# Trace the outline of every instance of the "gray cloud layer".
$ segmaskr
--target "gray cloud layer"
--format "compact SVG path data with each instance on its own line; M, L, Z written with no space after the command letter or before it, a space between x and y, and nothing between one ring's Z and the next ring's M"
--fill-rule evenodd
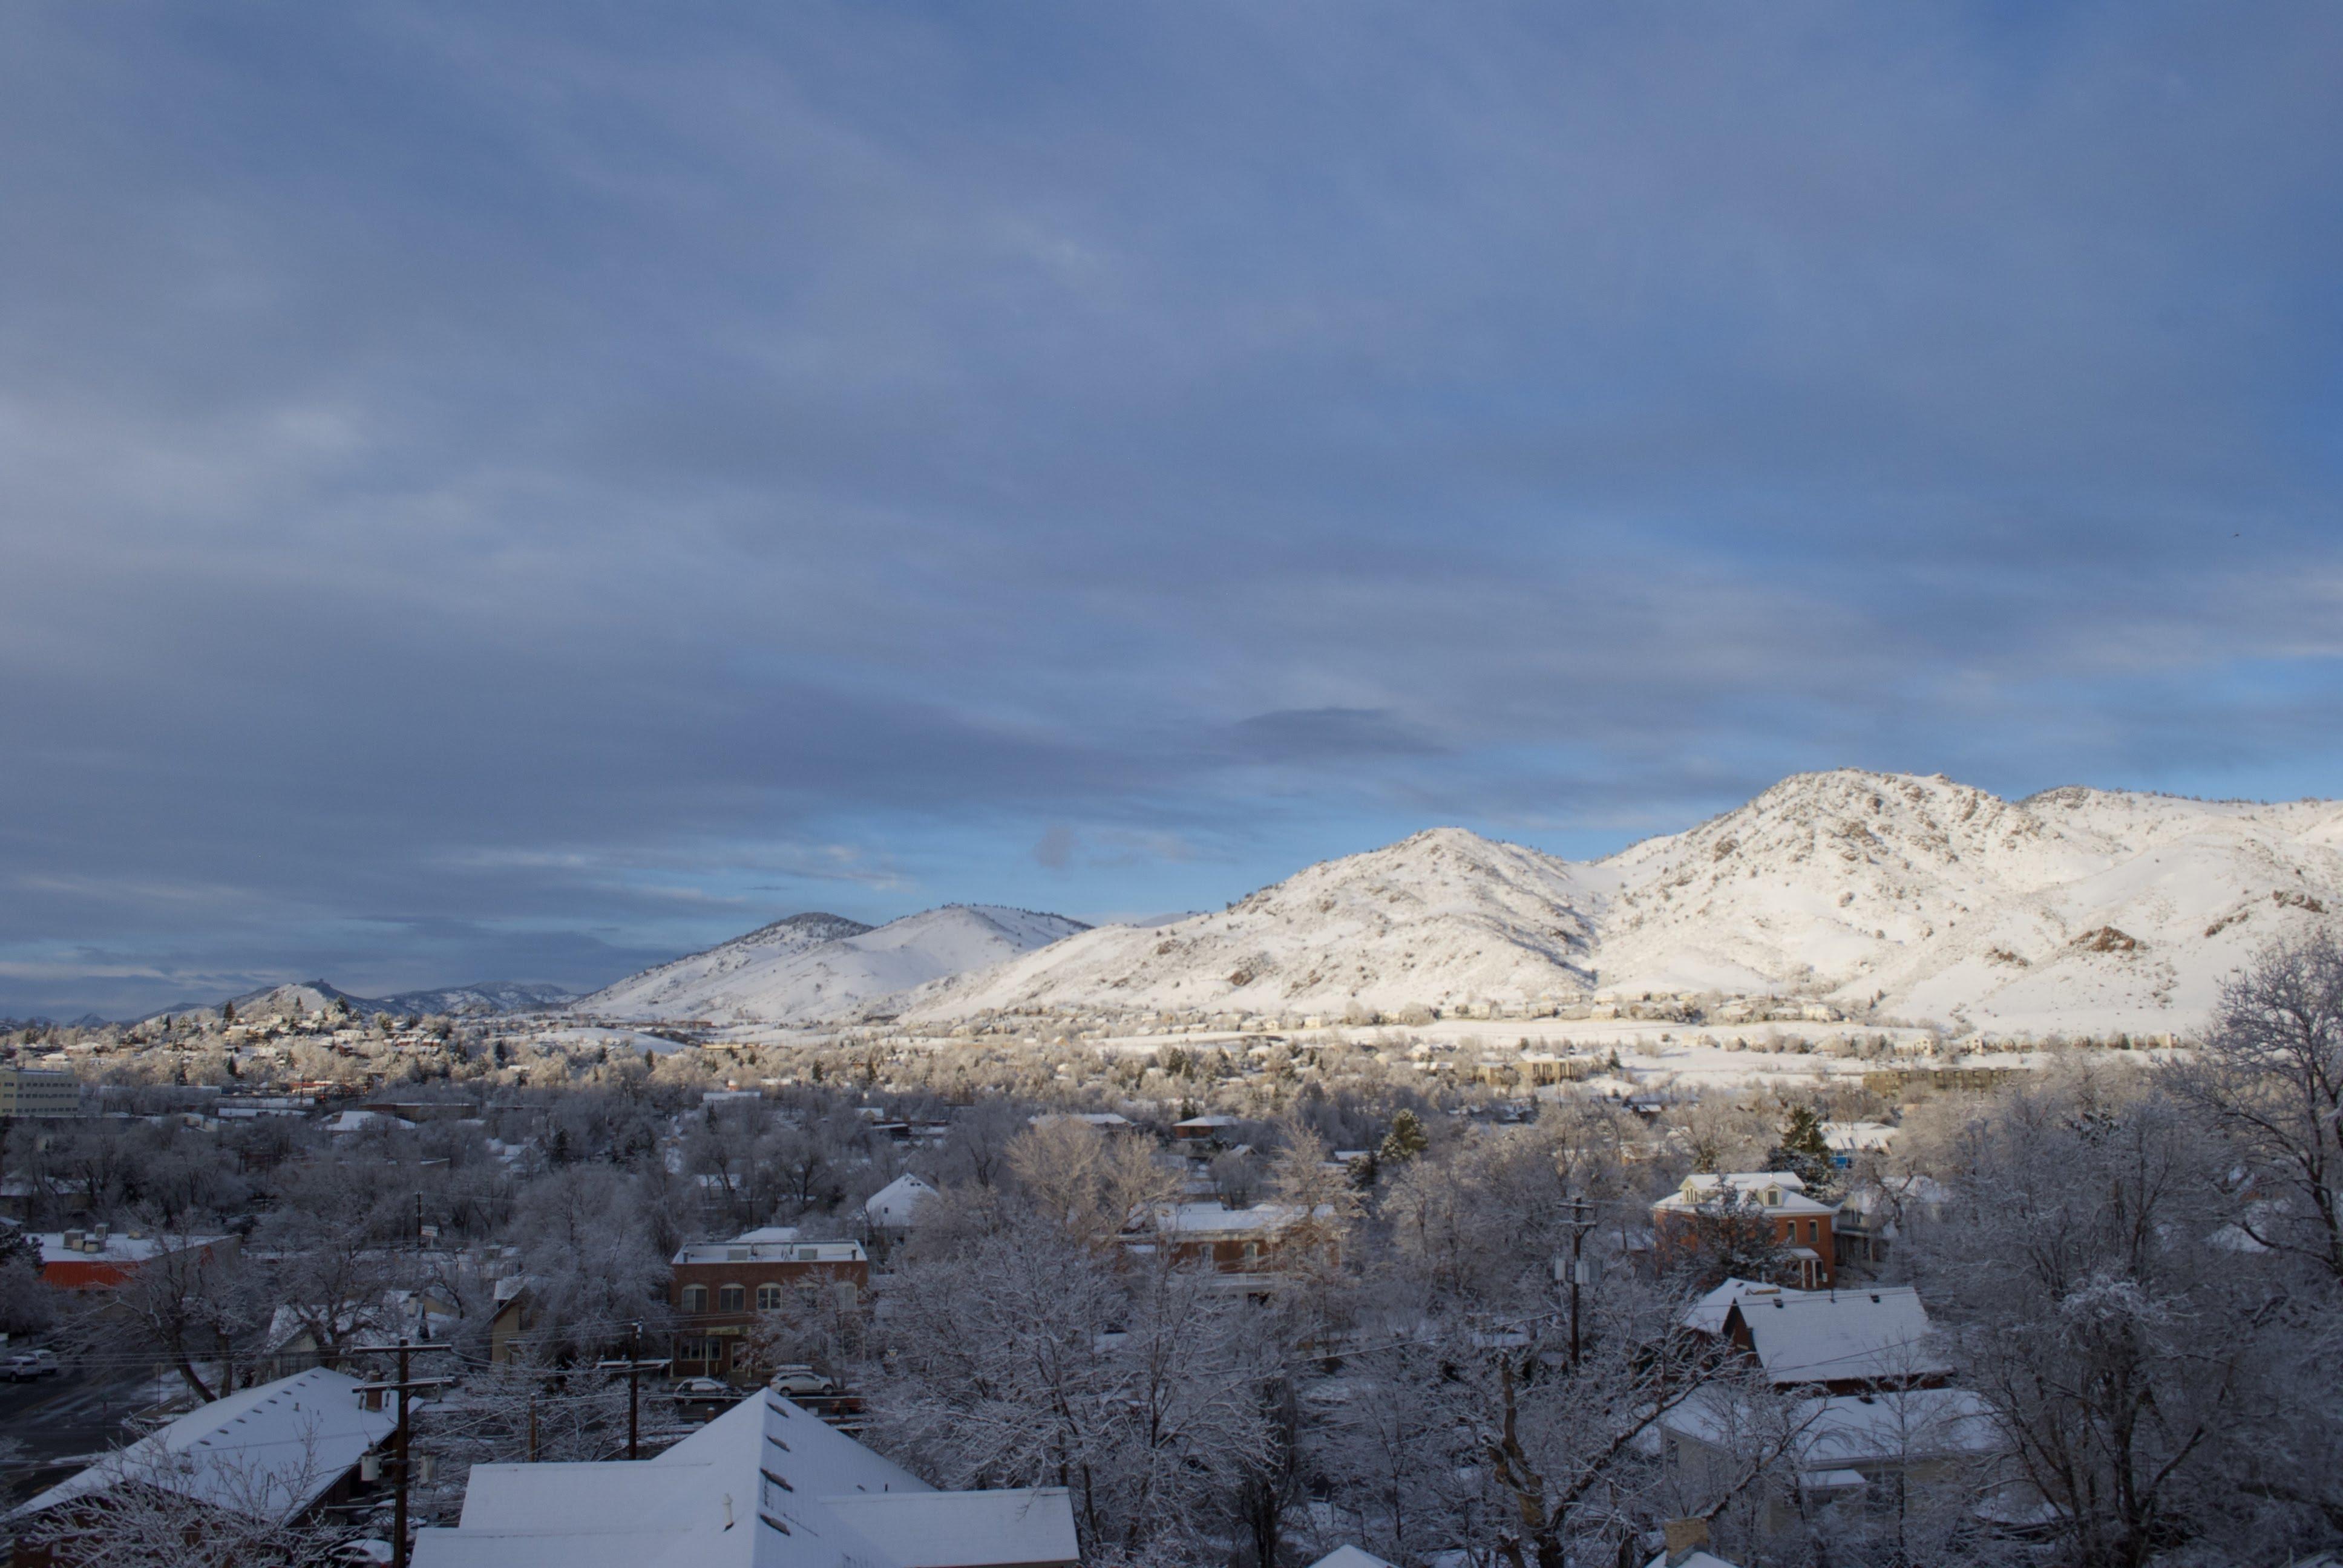
M2218 13L2176 5L1624 12L1539 7L473 7L407 5L167 11L27 5L0 18L0 1010L124 1010L297 971L380 988L510 974L584 981L805 904L877 919L944 898L995 897L1091 915L1217 902L1307 859L1446 819L1584 850L1716 809L1792 768L1849 762L1947 772L2010 790L2072 779L2223 792L2334 792L2343 564L2337 519L2343 20L2314 5Z

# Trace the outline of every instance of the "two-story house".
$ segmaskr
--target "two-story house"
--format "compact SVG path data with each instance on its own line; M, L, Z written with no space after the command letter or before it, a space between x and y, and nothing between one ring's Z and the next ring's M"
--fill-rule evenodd
M1698 1251L1706 1244L1708 1230L1730 1214L1759 1213L1770 1223L1773 1238L1783 1252L1787 1277L1778 1282L1807 1290L1826 1289L1835 1282L1836 1254L1834 1229L1836 1209L1806 1194L1804 1181L1792 1171L1689 1174L1679 1189L1652 1206L1655 1253L1662 1263Z

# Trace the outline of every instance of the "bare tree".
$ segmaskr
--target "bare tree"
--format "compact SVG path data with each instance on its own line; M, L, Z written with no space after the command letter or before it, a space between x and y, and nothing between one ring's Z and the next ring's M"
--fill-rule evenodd
M75 1323L75 1338L93 1349L118 1350L124 1343L154 1352L176 1370L196 1399L208 1403L234 1387L235 1364L267 1316L267 1303L253 1270L215 1239L181 1231L158 1235L156 1253L142 1261L107 1298L88 1305Z
M2334 1278L2343 1281L2343 946L2330 929L2263 949L2252 969L2226 983L2213 1027L2197 1052L2171 1070L2170 1081L2180 1097L2203 1109L2249 1161L2259 1201L2249 1205L2236 1222L2257 1244L2314 1259Z

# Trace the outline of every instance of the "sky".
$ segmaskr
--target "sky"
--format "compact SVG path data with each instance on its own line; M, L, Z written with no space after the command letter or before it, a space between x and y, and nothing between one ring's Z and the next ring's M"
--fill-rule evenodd
M2329 5L1210 5L31 4L0 8L0 1016L123 1016L313 976L363 994L498 978L589 985L804 909L880 920L951 900L1001 902L1101 920L1216 906L1312 862L1450 822L1577 857L1694 824L1794 771L1843 765L1946 775L2011 796L2066 783L2263 799L2343 793L2343 10Z

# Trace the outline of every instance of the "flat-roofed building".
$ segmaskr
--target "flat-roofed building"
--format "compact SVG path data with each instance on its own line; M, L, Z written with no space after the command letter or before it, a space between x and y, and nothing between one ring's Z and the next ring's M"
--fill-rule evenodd
M752 1371L747 1344L759 1314L779 1310L798 1293L830 1291L842 1304L852 1304L869 1286L869 1255L860 1242L752 1240L755 1232L736 1240L683 1247L671 1260L670 1302L679 1321L672 1358L678 1375L746 1376Z
M62 1118L82 1115L79 1081L69 1071L0 1066L0 1117Z

